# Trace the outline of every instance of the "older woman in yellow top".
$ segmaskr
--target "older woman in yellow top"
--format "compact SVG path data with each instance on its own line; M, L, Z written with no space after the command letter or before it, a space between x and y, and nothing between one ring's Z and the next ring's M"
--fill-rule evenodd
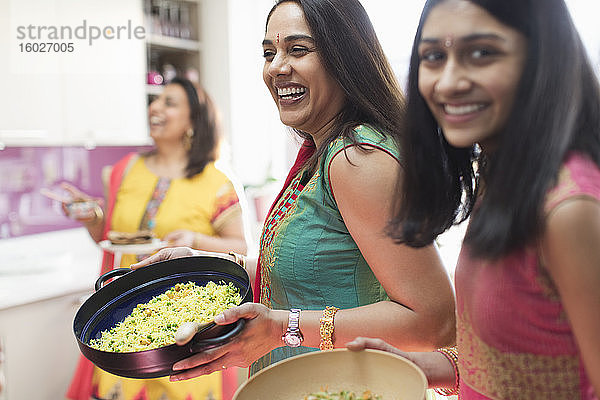
M149 106L150 134L156 146L146 154L130 154L114 165L107 183L107 197L103 209L99 209L87 218L80 219L96 242L106 239L109 230L131 233L146 229L173 246L188 246L198 249L214 251L235 251L246 254L247 246L239 197L231 180L215 163L218 154L219 134L216 111L208 95L188 80L174 79ZM100 399L148 400L221 399L221 372L184 383L170 383L167 378L140 380L117 377L95 368L91 374L91 366L87 360L81 360L67 396L73 399L89 399L90 395ZM74 200L90 200L91 198L72 186L64 185ZM110 253L104 253L102 272L112 269L115 261ZM119 265L127 266L137 261L136 256L124 254Z

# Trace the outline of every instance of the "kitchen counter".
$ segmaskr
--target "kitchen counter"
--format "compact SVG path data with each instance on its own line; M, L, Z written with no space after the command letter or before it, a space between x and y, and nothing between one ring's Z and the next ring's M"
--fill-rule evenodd
M97 244L90 238L85 228L75 228L58 231L0 240L0 252L2 261L0 261L0 310L88 290L92 291L100 269L101 251Z
M6 377L6 387L0 394L0 399L12 400L25 399L52 400L63 398L71 378L80 353L73 332L73 319L77 310L84 300L91 294L100 269L101 250L89 236L84 227L56 231L0 240L0 340L3 344L0 355L5 360L0 367L0 374Z

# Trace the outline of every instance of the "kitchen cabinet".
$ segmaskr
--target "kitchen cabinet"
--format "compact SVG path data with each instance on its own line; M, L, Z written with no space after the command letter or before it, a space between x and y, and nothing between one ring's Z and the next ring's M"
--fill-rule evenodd
M59 0L59 7L64 10L63 22L70 26L81 26L85 20L91 31L86 43L79 43L77 51L83 53L72 59L64 57L65 69L63 73L64 123L64 135L62 144L107 145L134 145L148 143L146 106L143 100L144 87L143 83L144 59L145 53L143 11L139 0L133 1L110 0L99 2L92 0ZM92 27L116 32L92 41Z
M110 0L99 2L92 0L24 0L20 1L0 0L0 51L8 56L0 66L4 96L0 96L0 108L3 112L0 124L0 147L15 145L83 145L91 147L98 145L135 145L150 143L147 132L145 94L145 52L146 38L139 29L144 29L143 8L140 0Z
M3 347L3 360L2 368L5 378L5 387L0 399L5 400L20 400L25 399L48 400L63 399L80 354L72 329L73 318L80 304L92 291L84 290L40 301L0 310L0 335Z
M16 40L16 28L19 23L12 15L19 13L17 4L10 0L0 0L0 54L5 55L0 66L0 74L2 81L3 94L0 98L0 113L2 117L0 121L0 146L16 142L27 144L40 142L45 143L61 136L61 115L56 105L59 97L60 80L55 76L43 73L26 75L21 73L20 67L24 64L36 62L40 70L53 71L58 70L58 63L56 58L39 57L33 60L29 58L20 61L16 59L21 56L17 47L20 42ZM54 18L56 11L44 7L44 11L49 18ZM40 17L35 10L32 14L32 21Z

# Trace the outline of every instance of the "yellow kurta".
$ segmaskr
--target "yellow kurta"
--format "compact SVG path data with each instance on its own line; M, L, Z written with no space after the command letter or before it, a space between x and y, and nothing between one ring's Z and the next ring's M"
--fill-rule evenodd
M241 211L237 194L230 179L211 162L203 171L190 179L183 178L173 179L155 216L153 230L156 237L161 238L172 231L183 229L214 236L219 229L229 218L239 215ZM93 385L98 389L94 391L101 399L130 400L220 400L222 396L222 381L220 372L186 381L176 382L169 382L167 377L163 378L138 380L118 377L96 368L94 369ZM138 232L141 221L159 178L146 167L143 157L136 160L127 174L123 179L117 195L112 218L111 230L123 232ZM128 266L137 261L136 256L123 254L120 266Z
M162 238L167 234L176 230L189 230L207 235L214 236L221 226L233 215L238 215L241 211L238 198L233 185L229 178L216 167L214 163L209 163L201 173L189 179L183 178L173 179L155 217L155 224L152 230L157 238ZM148 202L151 198L159 178L146 167L143 158L138 158L122 181L117 195L112 218L111 229L122 232L138 232ZM121 265L127 266L138 261L132 255L123 255Z

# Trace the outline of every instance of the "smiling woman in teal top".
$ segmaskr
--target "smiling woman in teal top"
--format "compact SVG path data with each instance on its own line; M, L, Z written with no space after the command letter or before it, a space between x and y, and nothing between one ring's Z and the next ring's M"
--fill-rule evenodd
M192 355L174 365L174 380L187 379L232 366L251 366L251 374L274 362L302 352L343 346L358 335L380 337L404 349L427 350L453 344L455 338L453 290L447 273L434 246L415 249L397 243L385 233L392 214L398 171L400 134L403 130L404 100L392 70L382 50L366 12L358 0L280 0L268 15L263 47L264 64L263 78L278 108L281 121L304 139L304 143L280 193L266 220L261 239L259 260L246 262L251 272L256 265L255 302L235 307L215 318L216 324L227 324L242 318L247 320L243 331L227 344ZM161 251L135 268L155 261L198 253L185 248ZM229 254L211 254L235 259Z

